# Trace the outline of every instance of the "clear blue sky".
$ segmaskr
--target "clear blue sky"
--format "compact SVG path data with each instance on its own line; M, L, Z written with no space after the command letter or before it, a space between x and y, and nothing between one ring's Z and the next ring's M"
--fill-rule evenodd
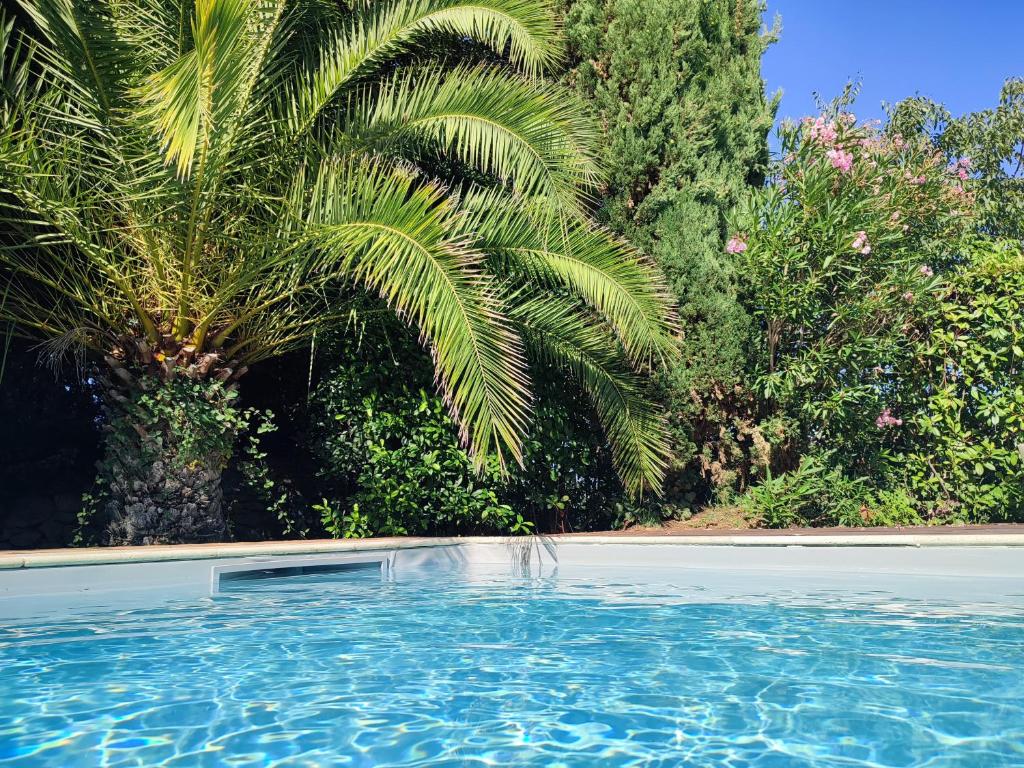
M859 118L882 117L881 102L892 103L916 93L944 103L955 115L995 105L1001 84L1010 75L1024 76L1024 0L768 0L767 24L778 14L782 17L782 39L768 50L762 70L769 93L784 90L778 117L800 117L816 111L812 93L818 91L827 101L840 93L847 80L860 79L864 87L854 109Z

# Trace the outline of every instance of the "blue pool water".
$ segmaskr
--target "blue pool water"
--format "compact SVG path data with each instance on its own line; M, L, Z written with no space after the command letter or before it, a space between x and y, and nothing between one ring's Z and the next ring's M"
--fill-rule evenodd
M221 596L138 609L84 611L55 618L0 622L0 766L280 766L699 766L768 768L826 766L1024 766L1024 602L965 608L931 601L837 592L806 599L718 599L693 587L674 585L670 576L645 584L595 575L586 579L467 576L421 572L385 582L372 571L240 583Z

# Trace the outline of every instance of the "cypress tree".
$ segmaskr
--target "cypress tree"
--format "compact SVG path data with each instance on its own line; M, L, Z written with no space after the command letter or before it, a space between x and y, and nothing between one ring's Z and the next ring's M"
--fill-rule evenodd
M677 295L684 324L683 359L661 382L675 431L675 503L703 501L714 487L742 486L745 460L753 448L752 401L742 384L753 326L739 299L742 288L733 258L724 252L727 216L746 186L761 184L768 158L767 135L773 123L777 99L767 100L760 69L762 55L778 29L764 29L762 0L576 0L567 7L566 30L570 48L569 82L595 111L604 131L603 165L609 175L600 214L607 223L630 238L658 262Z

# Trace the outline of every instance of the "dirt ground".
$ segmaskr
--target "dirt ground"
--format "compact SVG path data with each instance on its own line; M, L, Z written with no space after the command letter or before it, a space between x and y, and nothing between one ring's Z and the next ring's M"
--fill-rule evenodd
M877 535L899 533L909 534L1002 533L1024 533L1024 524L963 525L959 526L920 526L897 528L873 527L762 529L752 527L738 507L714 507L699 512L688 520L670 521L658 527L633 527L625 530L602 532L603 534L634 535L691 535L703 532L721 532L763 535L824 535L842 533L855 533L869 535Z

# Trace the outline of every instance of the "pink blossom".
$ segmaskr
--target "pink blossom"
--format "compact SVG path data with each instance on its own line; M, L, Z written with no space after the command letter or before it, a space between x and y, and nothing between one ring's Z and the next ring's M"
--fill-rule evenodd
M820 116L810 124L810 140L818 142L823 145L829 146L834 143L838 135L834 123L825 121L824 117Z
M950 163L949 171L955 174L962 182L969 178L969 173L973 166L972 160L968 157L964 157Z
M726 244L725 252L732 254L739 254L745 252L748 246L745 238L739 235L733 235Z
M893 417L890 408L886 407L880 413L875 422L876 426L880 429L891 427L897 427L902 425L903 423L902 419Z
M892 213L890 217L890 221L894 222L894 223L899 221L903 213L898 209Z
M867 255L871 253L872 248L865 231L859 231L856 235L854 240L851 245L854 251Z
M920 274L926 278L930 278L933 277L934 273L931 267L927 265L922 265L919 270Z
M915 297L913 291L908 291L903 294L902 298L903 298L905 302L909 303L913 303Z
M826 154L832 166L843 173L847 173L851 171L853 163L853 154L839 149L830 149Z

